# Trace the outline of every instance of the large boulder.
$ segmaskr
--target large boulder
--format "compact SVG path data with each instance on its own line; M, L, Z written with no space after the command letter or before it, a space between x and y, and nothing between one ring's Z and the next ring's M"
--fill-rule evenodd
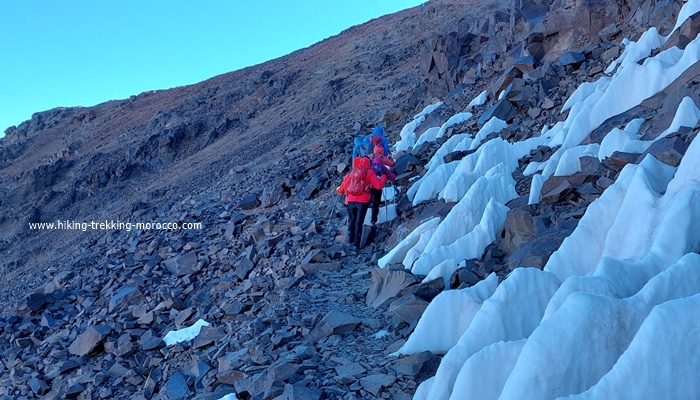
M511 121L518 113L517 108L509 101L505 99L502 99L497 101L494 105L487 110L478 121L478 125L483 125L491 119L495 117L507 122Z
M376 268L371 271L371 283L366 298L366 304L372 307L378 307L388 300L394 297L403 289L418 282L418 279L412 274L404 269Z
M675 135L662 138L654 142L638 159L637 163L641 161L648 154L650 154L660 161L670 166L677 167L680 163L689 146L689 144L682 139L679 135Z

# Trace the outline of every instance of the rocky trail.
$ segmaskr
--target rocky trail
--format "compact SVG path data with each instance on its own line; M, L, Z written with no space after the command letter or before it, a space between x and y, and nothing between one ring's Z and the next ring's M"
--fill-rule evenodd
M344 241L344 211L338 197L326 193L311 200L291 202L265 209L257 198L248 206L244 198L234 209L250 209L235 213L230 202L186 200L169 210L159 210L164 215L180 215L181 220L205 221L205 231L134 232L111 236L105 254L92 254L82 266L60 271L46 271L53 279L20 302L17 314L0 319L6 371L0 384L5 389L4 398L188 398L217 399L234 392L241 398L410 398L417 385L436 371L438 359L429 352L400 359L387 356L403 344L429 301L445 287L440 280L422 286L409 271L375 268L381 249L377 242L356 253ZM201 318L209 323L194 340L168 346L162 341L166 334L192 325ZM319 183L313 176L329 169L327 164L314 164L308 181ZM381 228L377 240L387 240L386 228Z

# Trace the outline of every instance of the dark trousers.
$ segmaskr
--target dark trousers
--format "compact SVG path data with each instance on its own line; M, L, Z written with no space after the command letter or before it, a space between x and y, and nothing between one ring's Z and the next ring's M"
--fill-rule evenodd
M370 199L371 213L371 222L376 223L378 219L379 211L382 195L382 190L378 189L370 188L371 200Z
M361 248L362 230L364 221L368 208L369 203L348 202L347 206L349 218L349 238L350 242L359 249Z

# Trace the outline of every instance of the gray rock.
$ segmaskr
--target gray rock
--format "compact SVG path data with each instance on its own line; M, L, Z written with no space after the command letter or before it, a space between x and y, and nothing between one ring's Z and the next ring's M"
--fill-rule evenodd
M531 43L528 43L525 47L526 52L537 60L540 61L543 59L546 54L544 46L542 42L535 42Z
M504 227L505 236L499 245L500 249L507 253L511 253L527 241L534 237L537 233L545 230L546 226L537 226L537 222L529 210L528 206L517 208L513 208L508 211Z
M109 312L120 311L125 308L132 305L139 305L147 302L145 297L138 287L132 286L127 286L120 289L117 293L113 295L110 301L109 308Z
M216 378L218 382L229 385L234 385L238 382L248 377L248 375L238 370L230 369L217 373Z
M333 310L326 315L309 334L306 339L311 342L315 342L325 337L332 335L337 335L354 330L360 323L359 319L339 311Z
M621 33L621 29L617 23L613 23L605 27L599 31L598 36L603 42L611 42L613 39L615 37Z
M250 194L242 199L239 203L239 208L246 210L254 209L260 205L260 201L258 199L257 195L253 194Z
M175 400L184 399L188 397L190 392L187 384L185 376L179 372L174 372L168 380L165 385L167 397L171 400Z
M69 386L65 393L65 398L75 398L79 396L86 388L82 383L78 382L75 383Z
M517 78L513 80L506 90L505 98L512 103L521 108L526 106L531 107L536 106L536 93L534 88L526 80Z
M261 198L261 207L265 208L273 206L280 202L284 197L284 191L280 183L276 182L265 185Z
M358 363L353 363L345 365L340 365L335 367L336 374L340 376L346 375L347 376L355 377L365 373L366 369L362 365Z
M332 271L337 272L341 270L342 264L338 260L333 262L321 263L312 263L302 264L298 265L295 271L295 277L308 276L313 275L321 271Z
M615 181L611 179L606 177L600 177L596 182L596 186L602 190L604 190L611 186L614 182Z
M428 305L428 302L420 298L413 295L407 295L396 300L390 305L389 311L410 325L419 320Z
M569 65L573 65L578 66L586 59L585 55L579 52L574 51L570 51L563 54L559 57L559 61L563 66Z
M616 151L608 157L603 160L603 165L612 170L616 173L622 170L625 165L629 164L635 164L639 158L639 153L631 153Z
M662 138L656 141L638 158L637 163L641 162L646 155L649 154L653 155L656 159L670 166L677 167L680 163L689 146L689 144L676 135Z
M139 344L142 349L147 351L152 350L159 348L164 347L165 343L163 341L153 330L149 329L142 334L139 340Z
M501 75L494 83L489 89L489 98L496 98L500 92L506 89L511 83L514 79L523 77L523 72L516 67L512 66ZM481 122L478 123L482 124Z
M432 375L436 372L439 365L439 361L435 355L428 351L425 351L420 353L404 357L397 360L391 367L396 373L400 375L409 376L418 381L421 381Z
M176 258L172 258L165 261L166 268L172 273L178 276L182 276L192 274L196 269L198 261L197 255L195 251L189 251L183 255Z
M420 160L412 154L408 153L401 156L396 159L396 166L393 168L397 175L401 175L409 171L411 167L416 166L421 164Z
M402 290L398 293L398 297L404 297L410 295L414 295L428 302L432 301L438 294L442 292L445 288L444 280L440 278L432 280L426 283L422 283L417 285L410 286Z
M255 264L247 258L242 258L235 264L234 273L239 279L244 280L247 278L251 271L255 268Z
M540 203L555 203L559 202L565 198L566 196L574 191L575 187L568 179L555 179L556 182L559 182L559 185L553 188L549 188L546 191L543 189L540 194Z
M26 302L26 307L33 311L38 311L42 309L46 303L45 295L41 293L33 293L27 297Z
M393 385L396 380L396 378L392 376L384 374L373 374L360 379L361 387L374 396L379 396L381 391L385 388Z
M116 361L107 371L108 375L114 378L118 378L126 376L130 369L125 367Z
M547 5L535 0L522 0L520 4L519 10L524 19L528 22L534 24L540 22L544 19L547 14L548 9Z
M477 123L482 126L492 118L495 117L500 119L506 122L510 122L517 114L517 110L511 102L505 99L499 100L480 117Z
M27 384L35 395L42 396L48 392L50 388L43 380L33 377L27 381Z
M92 352L105 338L111 331L110 327L103 325L96 326L87 328L84 332L77 336L69 348L69 352L74 355L80 356L84 356Z
M203 326L199 334L193 341L193 348L197 349L203 347L208 346L224 338L226 335L222 327L215 327L210 325L208 326Z
M411 285L418 283L418 279L412 274L404 269L394 270L387 268L374 268L371 272L371 283L366 298L366 304L374 308L378 307L388 300L396 296L399 291Z
M478 282L479 280L478 276L469 268L460 268L452 274L450 278L450 288L454 289L460 287L468 286L472 286Z
M552 253L558 249L565 238L571 234L578 224L578 220L572 218L553 225L544 233L534 237L522 245L511 255L507 259L510 270L520 267L532 267L542 269L545 265Z
M308 200L312 198L316 194L324 187L328 180L324 178L317 177L313 177L308 183L304 185L299 193L298 197L304 200Z
M619 46L614 46L604 51L601 55L601 59L604 63L608 63L620 56L620 51L621 51Z
M591 176L603 176L607 172L604 166L597 157L583 156L579 158L580 168L580 173L584 175Z

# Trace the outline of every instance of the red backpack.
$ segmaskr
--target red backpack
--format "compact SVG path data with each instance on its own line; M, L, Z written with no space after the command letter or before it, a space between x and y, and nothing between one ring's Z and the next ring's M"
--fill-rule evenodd
M367 174L368 170L360 168L354 168L348 175L348 176L345 188L346 193L355 196L359 196L369 191L370 183L366 181Z

